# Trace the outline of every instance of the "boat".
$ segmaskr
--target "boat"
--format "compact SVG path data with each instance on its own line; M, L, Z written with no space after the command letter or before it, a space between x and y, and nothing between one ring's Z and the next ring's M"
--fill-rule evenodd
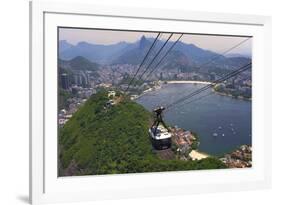
M217 133L213 133L213 136L216 137L219 135Z

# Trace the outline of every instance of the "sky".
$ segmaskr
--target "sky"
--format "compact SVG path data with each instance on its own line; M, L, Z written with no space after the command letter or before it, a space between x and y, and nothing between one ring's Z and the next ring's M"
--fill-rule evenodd
M85 29L59 28L59 40L65 40L70 43L74 45L82 41L90 43L107 45L116 43L124 41L127 42L134 42L139 40L143 35L148 38L149 37L156 37L158 33L144 32L118 31L107 30ZM187 43L191 43L201 48L219 53L222 53L243 41L247 39L247 37L220 36L208 35L184 34L180 41ZM252 47L252 40L250 39L245 42L230 52L231 53L246 55L250 56ZM179 36L179 34L174 34L170 41L175 41ZM161 39L164 40L168 38L169 34L163 34Z

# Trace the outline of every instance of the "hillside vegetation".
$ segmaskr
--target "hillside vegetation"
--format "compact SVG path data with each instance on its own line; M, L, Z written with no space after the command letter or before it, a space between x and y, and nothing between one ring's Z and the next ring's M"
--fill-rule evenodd
M108 99L106 91L101 91L90 98L59 131L59 176L80 175L112 174L123 173L149 172L166 171L226 168L219 160L212 158L208 158L198 161L162 160L153 152L148 135L148 130L151 119L151 114L140 105L125 98L119 103L110 107L104 108Z

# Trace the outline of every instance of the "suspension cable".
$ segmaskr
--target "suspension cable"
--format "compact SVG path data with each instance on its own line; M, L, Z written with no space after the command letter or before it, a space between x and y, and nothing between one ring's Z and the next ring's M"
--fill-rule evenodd
M145 82L149 76L155 71L164 59L174 47L181 38L182 38L183 34L180 35L180 36L173 44L161 59L157 64L150 72L146 77L144 80Z
M157 36L154 40L148 51L142 61L133 77L129 83L125 91L126 93L132 83L134 79L137 75L140 69L143 65L146 59L154 46L157 41L157 39L158 39L160 35L160 31Z
M143 73L140 75L139 80L141 80L143 76L148 70L154 61L159 55L170 39L173 35L173 33L171 33L167 40L165 42L154 57L150 62L149 64Z
M222 82L239 74L243 72L251 67L252 63L249 63L245 65L234 71L219 79L214 81L207 85L193 92L174 102L167 106L167 110L168 109L173 106L186 100L212 87L217 84Z

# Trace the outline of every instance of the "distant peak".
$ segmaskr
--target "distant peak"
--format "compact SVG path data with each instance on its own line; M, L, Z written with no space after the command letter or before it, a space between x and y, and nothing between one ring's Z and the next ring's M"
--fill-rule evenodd
M125 41L121 41L116 44L122 45L120 44L127 44L127 42Z
M77 46L81 45L79 46L83 45L81 46L85 45L89 45L91 44L85 41L81 41L77 43Z
M75 61L80 60L87 61L89 60L82 56L77 56L73 58L72 57L71 61Z
M146 39L145 35L142 35L141 40L142 42L142 40L146 40Z
M73 45L70 43L66 40L60 40L59 43L62 44L69 45Z
M73 44L70 43L66 40L60 40L59 43L60 52L64 51L74 46L73 45Z
M145 36L143 35L141 38L139 43L140 49L143 49L146 45L148 41L147 40Z

